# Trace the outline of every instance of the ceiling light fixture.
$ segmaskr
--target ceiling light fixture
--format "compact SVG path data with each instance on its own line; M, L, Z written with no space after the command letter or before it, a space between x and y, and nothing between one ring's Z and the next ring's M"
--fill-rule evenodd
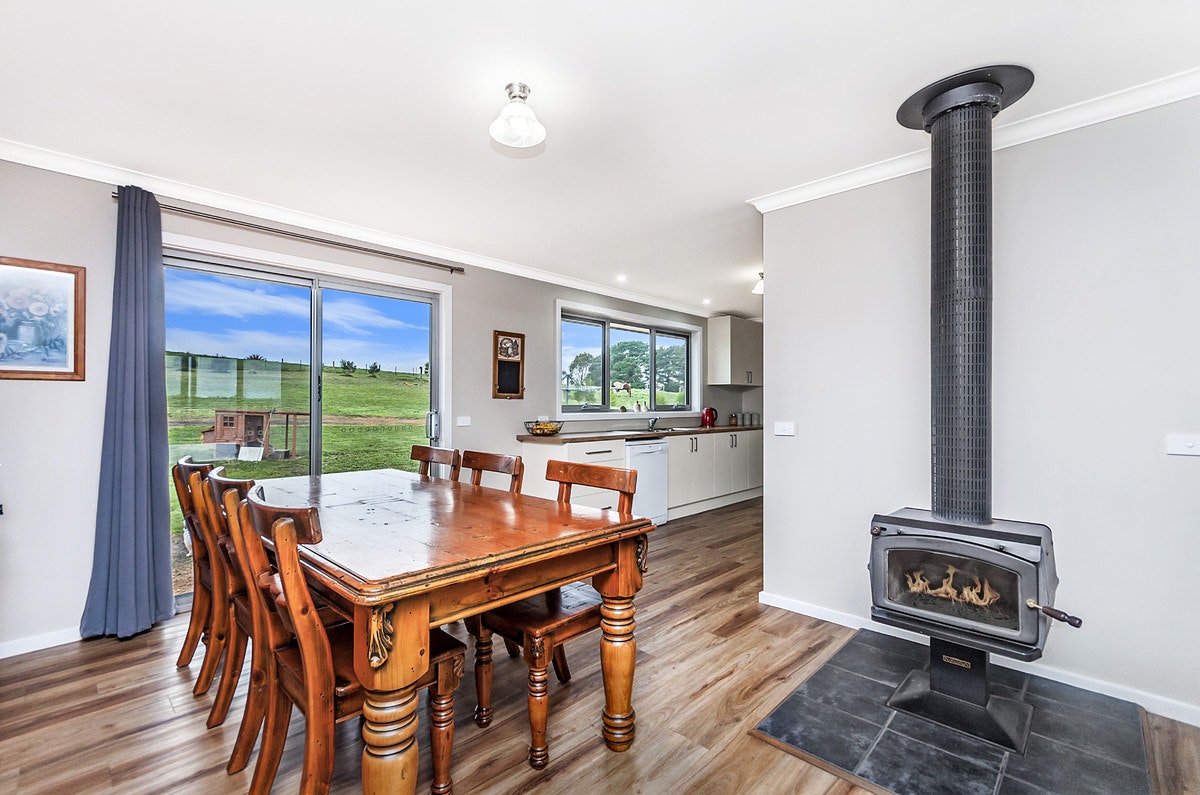
M762 271L758 273L759 278L752 288L751 293L753 294L760 295L764 294L764 275Z
M546 129L537 119L533 111L526 103L531 90L526 84L515 82L507 85L505 89L510 101L501 110L498 116L489 127L490 136L497 142L503 145L516 148L524 148L536 146L544 141L546 136Z

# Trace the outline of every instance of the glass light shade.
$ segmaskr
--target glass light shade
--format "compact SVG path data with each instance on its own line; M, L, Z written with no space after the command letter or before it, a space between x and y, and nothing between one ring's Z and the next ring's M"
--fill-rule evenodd
M496 120L489 125L489 132L492 138L499 143L507 146L521 148L536 146L546 139L546 129L537 119L532 109L523 100L515 99L504 106Z
M751 292L754 294L760 295L764 294L764 285L763 274L760 272L758 280L752 288Z

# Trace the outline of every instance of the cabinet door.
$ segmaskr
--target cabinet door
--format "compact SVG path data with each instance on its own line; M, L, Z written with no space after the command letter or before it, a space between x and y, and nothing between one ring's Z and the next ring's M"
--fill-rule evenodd
M762 430L746 431L748 449L749 481L748 487L752 489L762 487L764 482L763 475L763 462L764 434Z
M707 380L709 384L743 386L761 386L763 382L762 373L762 359L763 329L762 324L732 316L721 316L708 319L706 345L708 349L707 364Z
M717 443L715 449L715 487L717 496L746 490L749 486L749 457L750 447L748 441L749 432L733 432L724 434L717 434Z
M695 462L694 454L697 436L669 436L668 440L668 507L676 507L694 501L695 483L693 476Z

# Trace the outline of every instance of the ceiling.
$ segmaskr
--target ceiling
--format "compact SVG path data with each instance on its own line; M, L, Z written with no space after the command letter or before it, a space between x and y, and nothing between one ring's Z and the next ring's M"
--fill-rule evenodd
M960 70L996 63L1024 64L1037 75L1031 92L996 122L1010 124L1200 67L1200 4L1188 0L1124 1L1011 0L1001 5L926 0L605 2L286 3L240 0L176 3L147 0L52 3L0 0L0 156L16 160L41 149L132 173L163 199L198 197L221 208L258 207L263 217L306 218L312 228L359 228L363 236L429 255L447 257L703 314L762 315L762 298L749 292L762 266L762 218L748 200L928 148L927 136L895 122L898 104L926 84ZM530 104L548 129L548 141L532 150L504 150L486 135L512 80L531 86Z

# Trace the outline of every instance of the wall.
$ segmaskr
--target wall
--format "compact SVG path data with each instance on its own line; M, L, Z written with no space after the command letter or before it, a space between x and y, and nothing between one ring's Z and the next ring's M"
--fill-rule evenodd
M996 152L994 163L993 515L1048 524L1053 530L1059 577L1058 606L1085 619L1081 630L1055 625L1036 672L1140 702L1156 712L1200 725L1200 680L1193 674L1200 647L1192 609L1200 550L1200 458L1164 455L1166 433L1200 433L1200 370L1195 364L1200 332L1194 313L1200 282L1193 231L1200 200L1200 100L1193 99ZM867 573L870 516L905 506L929 508L928 171L770 213L764 218L765 258L771 286L766 298L766 369L773 379L765 397L767 419L796 421L796 437L766 437L764 601L856 626L870 625Z
M0 255L86 266L87 270L87 380L81 383L0 380L0 500L5 512L0 518L0 658L77 639L79 622L91 572L107 366L117 209L110 185L0 161ZM197 238L446 284L452 286L450 402L444 419L445 445L518 454L522 421L555 412L559 373L555 343L555 301L562 299L703 326L703 319L473 267L461 275L164 212L163 234ZM526 399L508 401L491 399L492 331L496 329L526 333ZM470 427L453 427L456 416L470 416Z

